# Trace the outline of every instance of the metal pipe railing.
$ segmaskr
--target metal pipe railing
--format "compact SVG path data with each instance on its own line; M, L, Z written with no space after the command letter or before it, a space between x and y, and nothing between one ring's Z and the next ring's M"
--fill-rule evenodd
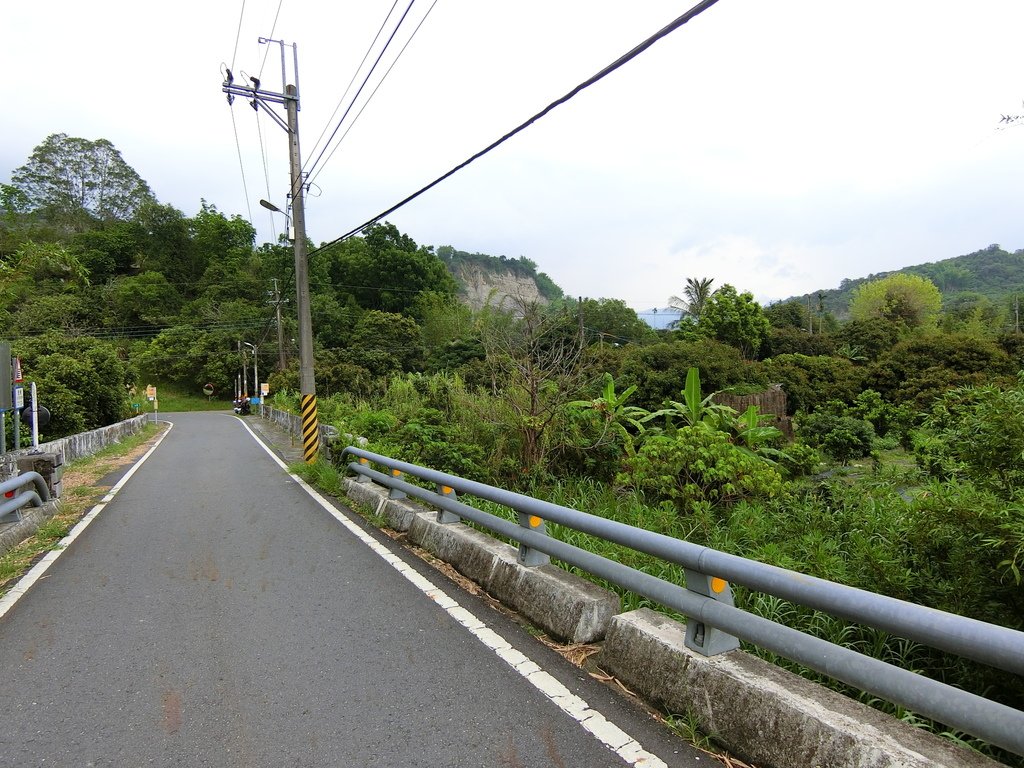
M380 473L356 461L347 466L355 473L408 496L419 498L449 513L451 519L465 518L506 537L679 611L691 620L728 633L826 675L1019 754L1024 754L1024 713L1017 710L754 615L719 600L644 573L465 504L448 494L432 492L402 480L395 470L476 497L644 552L698 573L732 581L752 589L1013 672L1024 670L1024 633L756 562L561 506L348 446L342 452L389 468L393 474Z
M27 505L41 506L50 499L50 493L45 481L39 473L30 470L0 483L0 497L10 492L16 492L12 498L3 500L0 504L0 520L9 514L15 513L17 520L21 519L20 510ZM34 485L35 491L23 491L28 485Z

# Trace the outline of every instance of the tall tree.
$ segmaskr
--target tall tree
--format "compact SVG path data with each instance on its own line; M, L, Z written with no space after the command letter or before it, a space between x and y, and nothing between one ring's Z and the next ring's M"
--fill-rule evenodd
M712 278L687 278L682 297L672 296L669 300L670 307L681 310L692 317L698 323L703 314L706 304L712 293L711 287L714 282Z
M356 238L329 249L316 260L328 259L330 280L340 294L346 293L354 296L361 307L391 313L414 315L421 294L430 292L453 298L457 292L456 283L442 261L429 249L418 246L412 238L403 234L391 223L370 226L362 239Z
M703 308L699 324L701 329L714 339L738 348L745 359L753 359L768 335L770 325L760 306L749 292L738 293L733 286L726 284L712 294Z
M563 314L543 307L536 302L518 300L512 312L490 311L482 316L481 338L496 395L506 407L501 410L511 415L510 427L520 438L520 456L523 472L528 473L542 467L547 448L547 430L566 404L579 398L585 379L583 365L583 344L579 334L567 336L564 332L566 318Z
M73 231L83 231L94 221L126 220L131 218L144 203L154 199L148 185L124 159L111 142L105 139L89 140L60 133L51 135L35 148L27 163L14 171L12 185L23 193L31 209L40 210L55 223Z
M863 284L855 290L850 302L850 315L855 320L871 320L882 319L904 324L910 328L934 326L939 314L942 300L940 292L933 282L926 278L913 274L895 273L886 277Z

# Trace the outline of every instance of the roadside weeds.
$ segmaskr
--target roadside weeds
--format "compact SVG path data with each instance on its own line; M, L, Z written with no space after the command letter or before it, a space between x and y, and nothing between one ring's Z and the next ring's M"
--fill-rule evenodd
M150 448L153 443L167 428L162 425L148 424L141 432L106 448L94 455L71 463L65 469L62 480L62 494L54 514L42 522L39 529L0 557L0 598L46 553L59 548L59 543L82 517L109 492L112 486L96 484L114 471L131 465Z

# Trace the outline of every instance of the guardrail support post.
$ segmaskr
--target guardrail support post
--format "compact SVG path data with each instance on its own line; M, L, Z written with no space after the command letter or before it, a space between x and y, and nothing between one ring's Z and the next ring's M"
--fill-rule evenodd
M519 548L517 561L522 565L528 567L550 564L550 556L540 551L521 543ZM542 518L522 512L518 512L519 525L530 530L546 534L545 522Z
M736 637L689 617L686 624L685 643L686 647L701 655L713 656L740 648ZM732 607L734 602L730 586L724 579L713 577L688 569L684 569L687 590L715 599Z
M395 488L390 488L388 498L394 500L407 498L407 494L404 492ZM400 479L402 475L402 472L396 469L391 469L390 473L393 478Z
M356 476L356 482L358 483L365 484L372 483L372 479L366 475L358 474ZM358 460L359 464L364 467L368 465L368 460L360 457Z
M442 509L438 509L437 513L436 522L441 524L460 523L462 519L458 514ZM455 500L457 499L457 495L454 489L449 486L438 484L436 488L437 493L445 498Z

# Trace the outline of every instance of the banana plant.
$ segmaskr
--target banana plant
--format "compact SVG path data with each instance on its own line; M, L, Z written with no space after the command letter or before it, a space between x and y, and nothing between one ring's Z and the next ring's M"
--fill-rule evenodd
M770 445L782 437L782 432L774 426L765 426L760 423L767 417L759 413L757 406L751 404L745 412L734 419L735 440L736 447L748 454L757 456L770 461L784 454Z
M616 393L614 379L610 374L604 373L604 386L601 396L592 400L580 400L567 403L572 408L593 410L598 413L604 421L605 435L609 431L616 432L622 440L628 456L635 456L636 452L633 434L627 429L627 425L631 426L639 433L643 433L645 429L642 420L648 415L648 411L640 407L625 405L637 388L636 384L628 387L620 393ZM595 444L602 443L604 435Z
M736 416L735 409L713 402L714 393L702 398L701 387L698 368L692 367L688 370L685 387L681 392L684 401L668 401L671 407L659 410L649 414L640 421L646 422L661 418L665 419L666 429L672 429L675 419L680 419L688 426L703 426L711 429L728 432Z

